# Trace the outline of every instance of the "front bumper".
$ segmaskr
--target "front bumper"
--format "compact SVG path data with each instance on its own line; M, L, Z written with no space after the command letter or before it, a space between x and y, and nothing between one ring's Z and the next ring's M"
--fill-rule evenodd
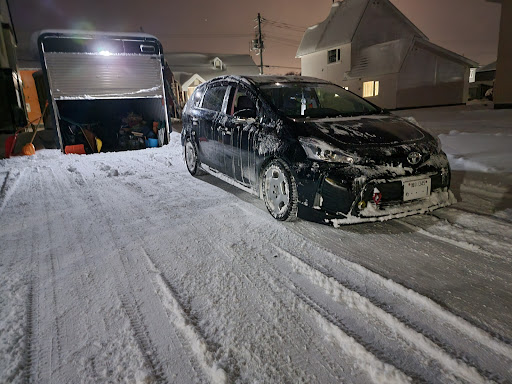
M295 169L299 199L299 216L311 220L336 225L377 221L381 221L426 212L452 204L455 200L449 189L450 179L450 171L448 161L444 155L440 155L416 168L381 166L345 166L314 163L306 165L302 165ZM429 195L419 199L404 202L404 181L430 178L431 190ZM381 200L376 202L373 198L375 187L381 194Z

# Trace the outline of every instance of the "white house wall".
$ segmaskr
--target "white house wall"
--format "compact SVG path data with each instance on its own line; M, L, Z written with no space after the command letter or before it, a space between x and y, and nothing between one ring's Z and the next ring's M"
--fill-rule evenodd
M398 77L397 73L377 76L364 78L358 78L349 80L343 82L342 86L347 87L352 92L362 97L363 97L363 83L366 81L379 81L379 94L376 96L368 97L364 98L382 108L391 109L396 109L397 81Z
M397 108L402 108L424 106L458 104L467 102L467 84L466 77L469 77L469 68L454 61L437 54L430 50L417 45L415 45L409 53L405 61L399 76L397 94Z
M344 86L348 86L351 91L363 97L363 82L368 81L379 81L379 95L367 98L370 101L383 108L393 109L397 108L397 93L398 73L402 63L412 43L414 37L422 33L417 30L386 1L372 0L368 5L362 17L351 44L352 71L349 75L353 77L349 82L345 82Z
M328 64L328 50L321 51L303 56L301 59L301 65L302 75L320 78L342 86L346 72L350 71L351 67L351 48L349 43L344 45L331 48L334 49L341 49L340 55L341 61Z

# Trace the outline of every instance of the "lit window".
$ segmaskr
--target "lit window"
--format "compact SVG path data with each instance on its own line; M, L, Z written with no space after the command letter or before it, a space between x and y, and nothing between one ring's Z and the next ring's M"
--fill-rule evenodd
M327 52L328 54L328 64L339 62L341 61L341 49L332 49Z
M379 92L379 81L369 81L363 83L363 97L369 97L378 96Z

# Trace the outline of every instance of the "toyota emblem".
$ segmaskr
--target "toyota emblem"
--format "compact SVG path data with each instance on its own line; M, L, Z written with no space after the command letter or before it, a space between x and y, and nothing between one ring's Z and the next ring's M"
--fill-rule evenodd
M416 165L417 164L421 161L422 157L422 156L420 153L416 152L410 152L407 158L408 162L412 165Z

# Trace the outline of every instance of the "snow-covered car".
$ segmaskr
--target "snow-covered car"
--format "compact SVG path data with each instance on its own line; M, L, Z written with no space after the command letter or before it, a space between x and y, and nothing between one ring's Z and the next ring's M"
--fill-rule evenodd
M303 77L255 76L226 76L213 79L198 86L185 106L183 113L183 128L181 137L186 165L192 176L206 171L261 197L271 215L278 220L292 220L297 217L334 224L381 220L429 211L450 204L450 170L448 161L437 138L415 124L385 111L364 99L336 85L319 79Z

